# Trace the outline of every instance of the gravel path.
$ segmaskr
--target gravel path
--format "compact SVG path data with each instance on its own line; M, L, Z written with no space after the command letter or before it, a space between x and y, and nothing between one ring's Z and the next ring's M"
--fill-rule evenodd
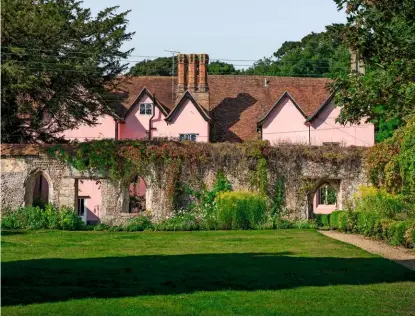
M335 231L318 231L321 233L329 237L354 245L367 251L371 253L376 254L396 262L414 271L415 269L415 255L414 250L407 249L403 247L397 247L391 246L381 241L375 241L361 235L353 234L347 234Z

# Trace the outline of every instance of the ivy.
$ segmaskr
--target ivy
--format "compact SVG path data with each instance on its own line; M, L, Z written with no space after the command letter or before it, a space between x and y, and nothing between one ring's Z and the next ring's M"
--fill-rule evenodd
M281 215L283 210L285 206L284 204L285 198L285 187L284 176L280 175L277 179L275 183L275 193L271 209L271 215L273 216L277 215Z

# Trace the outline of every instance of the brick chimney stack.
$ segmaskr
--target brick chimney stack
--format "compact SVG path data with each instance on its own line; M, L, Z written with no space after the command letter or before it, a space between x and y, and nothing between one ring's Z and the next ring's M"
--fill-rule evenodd
M209 58L207 54L199 54L199 70L198 85L198 89L200 92L204 92L208 90L208 64Z
M186 72L185 63L186 61L185 54L178 54L178 69L177 73L178 79L178 93L184 92L185 90L185 83L186 85L185 78L185 70Z
M209 112L209 98L208 75L208 64L209 58L207 54L177 54L178 62L178 83L176 91L176 102L179 102L185 91L189 91L193 95L197 102Z
M194 54L188 54L187 56L188 64L188 68L187 81L188 79L187 85L187 89L191 92L195 92L196 88L197 68L196 59L196 55Z

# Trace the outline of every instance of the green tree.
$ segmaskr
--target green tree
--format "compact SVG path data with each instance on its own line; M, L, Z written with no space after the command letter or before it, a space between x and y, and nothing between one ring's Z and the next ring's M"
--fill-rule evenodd
M339 10L346 9L348 22L344 31L346 44L354 50L358 52L365 65L366 70L365 75L358 73L353 73L347 76L342 76L333 83L333 88L336 92L336 104L343 107L339 119L341 123L357 123L363 118L375 124L377 129L377 141L381 141L391 136L396 128L405 124L404 118L408 115L414 113L415 93L414 87L415 65L414 61L415 51L414 47L415 37L415 4L413 0L392 1L386 0L369 1L365 0L336 0Z
M153 60L145 60L137 63L130 68L129 74L133 76L172 76L172 68L174 73L173 75L177 75L177 64L173 65L173 61L172 57L160 57Z
M130 40L133 34L126 32L127 21L126 17L129 11L117 13L118 7L108 7L92 18L90 10L82 7L81 2L74 0L2 0L1 16L2 22L1 48L2 68L1 104L2 116L1 139L3 143L32 142L50 142L57 139L57 133L84 123L91 125L95 124L98 117L104 113L113 114L113 108L109 91L117 86L116 76L120 75L128 66L121 61L128 57L132 50L123 51L119 48L126 40Z
M208 73L212 75L235 75L239 73L239 71L235 69L233 64L231 64L219 61L213 61L208 64Z
M305 76L328 77L333 78L348 73L350 56L347 47L343 44L342 37L342 31L344 26L340 24L334 24L326 27L326 32L308 34L299 41L290 41L284 42L280 48L273 54L273 57L261 59L250 68L244 72L251 75L267 75L298 76L302 77Z

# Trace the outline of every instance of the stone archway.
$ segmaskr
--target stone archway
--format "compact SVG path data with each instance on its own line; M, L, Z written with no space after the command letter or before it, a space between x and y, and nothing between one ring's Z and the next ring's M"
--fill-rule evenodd
M308 218L312 218L314 213L330 213L335 210L341 208L340 204L341 200L340 187L341 189L341 180L337 179L322 179L316 182L312 188L308 193Z
M24 187L25 193L24 198L25 206L35 205L43 207L42 206L53 201L53 187L52 180L46 171L38 170L31 173L27 178L24 183Z

